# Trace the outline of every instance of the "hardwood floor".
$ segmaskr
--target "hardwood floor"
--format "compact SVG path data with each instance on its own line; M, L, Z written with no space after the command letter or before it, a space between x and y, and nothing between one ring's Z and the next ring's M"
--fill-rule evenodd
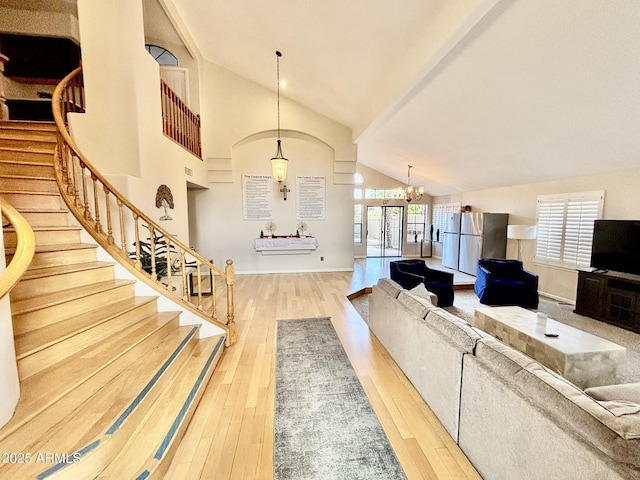
M238 342L226 351L205 392L199 407L166 475L166 479L273 479L274 387L276 319L329 316L392 445L409 479L442 480L481 479L471 465L403 374L369 330L347 298L349 294L374 285L380 276L387 276L388 260L382 259L356 260L355 272L243 275L237 275L235 289Z

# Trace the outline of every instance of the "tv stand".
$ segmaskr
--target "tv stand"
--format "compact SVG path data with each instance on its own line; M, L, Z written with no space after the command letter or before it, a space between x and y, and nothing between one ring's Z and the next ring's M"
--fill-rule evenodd
M636 332L640 333L640 275L636 275L619 272L598 270L593 271L585 270L579 270L575 313L583 315Z

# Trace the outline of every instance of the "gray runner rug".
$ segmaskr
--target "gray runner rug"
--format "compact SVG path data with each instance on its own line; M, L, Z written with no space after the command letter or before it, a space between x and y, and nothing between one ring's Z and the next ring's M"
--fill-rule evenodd
M275 414L274 480L296 480L407 479L377 418L329 319L317 318L278 321L277 335Z

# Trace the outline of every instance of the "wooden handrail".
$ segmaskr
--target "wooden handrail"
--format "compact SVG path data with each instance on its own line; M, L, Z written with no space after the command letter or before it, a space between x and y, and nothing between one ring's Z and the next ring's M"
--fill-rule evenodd
M183 101L169 86L165 81L161 80L161 98L163 122L163 133L185 148L199 158L202 159L201 148L201 129L200 116L191 111Z
M67 116L68 112L84 112L84 94L80 67L64 78L58 85L53 94L52 107L58 135L55 166L56 178L63 197L70 210L83 226L104 249L131 272L187 309L226 331L227 346L235 342L234 302L233 297L234 269L232 260L227 260L223 271L174 237L135 206L116 189L88 160L75 144L68 131ZM225 288L220 297L226 297L226 321L220 321L217 316L218 290L216 286L218 280L224 282ZM211 306L206 308L203 299L203 276L208 268L211 272ZM196 275L194 291L197 287L197 302L192 304L191 297L195 296L188 288L188 277ZM180 288L174 287L175 282Z
M1 202L1 208L2 214L9 222L15 230L17 241L14 255L10 263L0 277L0 298L4 298L13 289L29 266L33 258L35 250L35 235L30 225L22 215L17 210L7 203Z

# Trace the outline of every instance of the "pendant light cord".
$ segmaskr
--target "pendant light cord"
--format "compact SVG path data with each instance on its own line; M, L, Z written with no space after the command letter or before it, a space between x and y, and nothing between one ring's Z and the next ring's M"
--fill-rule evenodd
M277 133L278 137L279 142L280 140L280 76L279 61L281 56L282 56L281 52L277 51L276 50L277 60L277 112L278 114L277 119L278 131Z

